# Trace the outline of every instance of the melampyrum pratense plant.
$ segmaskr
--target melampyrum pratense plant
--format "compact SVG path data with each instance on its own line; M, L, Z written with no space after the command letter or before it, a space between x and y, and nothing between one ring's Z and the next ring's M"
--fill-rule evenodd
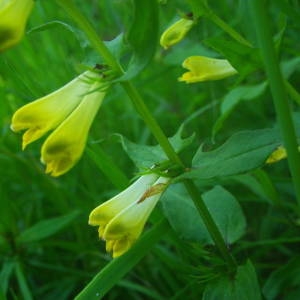
M30 13L43 17L45 1L15 0L0 0L0 51L3 56L22 48L29 35L51 33L52 28L56 26L75 36L86 51L86 63L81 64L81 74L74 74L72 80L16 109L11 118L10 128L15 132L22 132L22 151L31 143L43 138L40 153L40 162L45 165L45 173L53 177L72 176L77 172L73 168L84 154L92 124L101 121L101 106L109 106L110 93L121 87L125 94L118 101L130 100L135 110L157 142L157 146L135 143L120 134L115 135L137 168L134 180L121 191L96 207L91 206L87 223L98 228L98 238L104 241L106 250L113 258L77 296L76 299L101 299L170 229L174 236L193 241L205 251L195 251L202 265L189 267L199 269L189 277L195 289L193 299L239 299L262 299L262 290L266 299L273 299L282 292L270 292L276 274L270 277L261 290L256 273L262 271L255 268L248 255L242 238L250 233L241 203L224 185L236 183L249 189L271 207L278 207L292 228L285 237L292 239L298 233L300 196L300 160L297 141L300 135L300 124L297 109L300 96L289 80L300 59L284 53L284 33L288 27L288 16L295 19L294 8L299 8L299 3L275 1L274 7L282 9L285 15L278 34L273 38L274 25L268 11L271 5L259 0L243 2L239 11L247 15L248 22L243 34L232 26L229 18L227 23L216 11L233 4L229 1L218 1L213 5L204 0L169 1L147 0L126 1L129 17L121 33L108 43L96 32L95 27L101 27L101 15L97 25L86 16L86 11L92 11L96 5L89 2L83 3L73 0L56 0L51 4L68 15L70 24L59 21L48 21L35 27L28 26L28 35L24 35L26 25L31 19ZM205 96L216 94L222 100L205 108L199 107L181 124L171 125L175 134L168 139L151 109L149 94L141 92L133 83L156 63L162 71L171 60L179 75L171 80L173 95L198 95L203 87L215 90ZM213 146L212 150L204 143L199 144L199 135L182 136L184 131L191 132L189 127L205 110L220 106L219 114L210 129L213 142L227 119L234 118L239 104L259 105L256 99L264 100L270 88L271 92L275 112L268 128L235 130L221 146ZM23 232L16 240L16 246L48 237L77 217L76 213L41 222ZM268 172L272 164L287 158L292 185L288 185L290 200L286 201ZM113 157L111 162L101 150L93 152L88 148L93 160L109 179L119 172ZM14 267L18 284L22 294L31 300L33 292L22 271L22 267L18 262ZM152 227L143 234L147 221L160 199L163 212ZM187 287L176 290L172 299L180 299L190 295ZM7 279L2 287L4 296L11 291L7 284L10 277L4 269L0 275ZM165 10L173 11L173 19L163 20ZM170 111L164 111L164 124L171 118ZM247 219L255 218L252 210L248 210ZM22 64L26 57L18 57L18 64ZM290 98L295 102L292 114ZM167 85L169 75L162 75ZM186 97L184 101L188 107L190 98ZM284 59L279 62L280 50ZM112 182L124 186L113 178ZM252 119L253 125L261 122ZM206 32L202 42L201 32ZM169 246L168 252L176 251ZM218 28L216 33L209 28ZM289 42L294 39L290 33ZM2 238L1 243L5 244L6 239ZM118 115L113 122L118 123ZM44 78L39 78L40 85Z

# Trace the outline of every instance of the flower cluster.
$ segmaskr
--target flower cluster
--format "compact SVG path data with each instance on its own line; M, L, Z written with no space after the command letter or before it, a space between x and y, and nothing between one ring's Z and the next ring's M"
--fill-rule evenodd
M89 217L89 224L95 226L99 226L99 237L106 241L106 250L112 253L112 257L117 257L123 254L130 248L140 235L148 218L166 187L169 181L169 178L159 176L155 174L148 174L142 176L135 182L125 190L116 196L97 207L92 211Z
M25 105L16 111L12 118L11 129L14 131L26 130L23 136L22 148L24 149L29 144L40 138L49 131L53 130L44 143L41 150L41 160L46 166L46 172L54 176L60 176L72 168L82 155L86 142L90 126L102 102L107 90L107 84L102 82L98 74L88 70L58 90L44 97Z

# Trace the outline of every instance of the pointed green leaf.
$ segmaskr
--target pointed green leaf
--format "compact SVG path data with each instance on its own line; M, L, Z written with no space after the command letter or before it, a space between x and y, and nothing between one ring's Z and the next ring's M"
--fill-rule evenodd
M209 152L204 152L201 146L193 158L191 170L185 174L182 175L178 178L190 178L205 179L221 177L244 173L262 166L270 154L282 143L277 129L262 129L260 130L244 131L236 133L232 136L221 146Z
M23 231L17 238L17 242L22 243L26 243L38 241L42 239L50 236L54 234L63 228L67 226L79 215L79 211L74 211L66 215L45 220L41 221L37 223L31 227Z
M299 299L300 283L300 257L298 256L289 261L288 263L275 270L270 276L266 282L263 288L263 294L267 300L284 299ZM294 297L291 295L294 294Z
M168 160L167 156L159 145L154 146L140 145L132 142L120 135L117 135L118 140L121 142L123 148L134 163L141 169L149 168L155 164L161 162ZM169 138L169 140L174 149L177 153L181 151L190 145L194 139L194 135L186 138L182 138L183 127L181 127L173 137Z
M199 213L185 190L181 186L176 184L169 187L162 199L163 210L171 225L181 238L195 241L199 241L203 244L214 244L203 222L199 217ZM235 242L237 240L245 233L246 221L240 206L235 197L222 187L220 186L216 186L211 190L203 194L204 201L226 242L230 244Z
M155 52L157 44L158 36L159 21L158 14L158 1L152 0L134 0L134 18L128 33L126 37L128 42L131 47L133 53L125 74L117 81L122 81L131 79L137 75L145 68L152 58Z
M250 260L248 260L246 264L237 268L237 273L233 278L223 277L219 278L215 281L210 283L205 289L204 291L202 300L261 300L261 295L260 290L257 279L255 270Z

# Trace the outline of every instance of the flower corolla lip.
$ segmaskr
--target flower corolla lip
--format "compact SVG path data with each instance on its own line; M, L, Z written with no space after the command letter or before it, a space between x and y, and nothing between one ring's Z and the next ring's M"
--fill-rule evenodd
M13 46L19 42L23 36L28 17L32 9L34 4L34 0L2 0L0 4L0 52L1 52Z
M177 80L181 81L185 81L187 83L192 83L213 80L218 80L223 79L227 77L232 76L238 73L236 69L230 64L228 60L224 59L219 59L211 58L203 56L191 56L184 60L182 66L190 71L185 73Z
M166 29L161 36L160 41L160 45L165 49L167 49L174 45L178 43L183 39L193 26L194 25L194 21L186 18L182 18L176 22Z
M106 241L106 250L112 253L113 258L119 256L126 252L134 243L140 235L148 218L166 187L170 179L166 177L160 177L155 174L148 174L140 177L137 181L122 192L108 201L95 208L91 213L89 219L89 225L99 226L98 234L100 238Z

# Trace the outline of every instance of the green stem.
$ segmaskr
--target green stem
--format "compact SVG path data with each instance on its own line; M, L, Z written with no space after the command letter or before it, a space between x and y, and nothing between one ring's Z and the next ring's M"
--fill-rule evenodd
M234 272L236 268L236 263L234 259L230 253L222 236L206 205L199 191L193 181L189 180L185 180L184 183L185 187L194 203L207 229L209 229L209 232L215 244L219 250L224 259L227 263L229 271Z
M229 35L234 39L240 43L248 47L252 47L251 43L244 38L236 31L230 26L215 14L212 12L208 13L210 14L205 15L203 15L214 23Z
M85 33L90 41L92 45L112 69L116 71L121 74L121 67L115 59L102 40L101 40L91 24L80 11L73 2L72 0L55 0L63 9L65 9L72 18Z
M285 83L281 73L275 49L272 38L270 27L269 17L266 12L265 2L260 0L249 0L252 9L254 26L255 26L258 40L261 50L262 58L265 66L265 70L268 78L279 125L281 129L284 145L286 148L288 156L288 162L296 194L298 205L300 205L300 156L298 150L296 135L289 105L288 96L285 87Z
M131 82L127 81L121 82L124 89L127 93L134 105L136 109L158 142L170 160L174 163L184 168L184 166L176 152L174 150L168 139L154 118L145 104L142 98Z
M285 86L288 93L292 100L293 99L299 106L300 104L300 95L298 91L286 80L285 81Z
M168 157L174 163L184 168L184 165L155 119L145 104L142 98L130 81L123 81L121 84L133 103L136 109ZM217 226L206 207L201 195L192 181L186 180L184 184L190 195L198 211L215 243L224 259L227 263L229 269L231 270L235 267L235 263L228 250L225 242ZM121 74L122 70L120 66L102 41L100 40L91 24L86 19L72 2L72 0L56 0L74 19L80 28L85 32L91 43L108 64L115 68L115 70Z

